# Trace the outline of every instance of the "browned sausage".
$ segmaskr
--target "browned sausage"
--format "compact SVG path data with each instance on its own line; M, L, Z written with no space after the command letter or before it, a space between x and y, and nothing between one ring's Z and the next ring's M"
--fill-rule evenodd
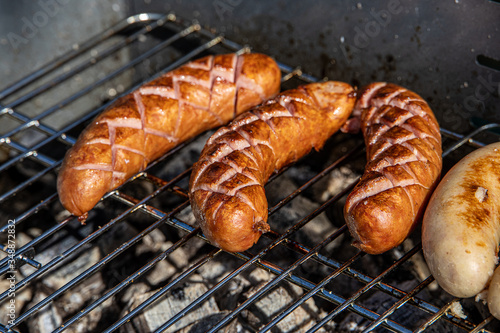
M442 152L439 126L428 104L417 94L394 84L379 82L370 84L360 92L353 113L355 121L350 123L358 123L361 127L366 145L368 162L364 173L359 182L348 197L344 209L344 213L347 225L355 240L354 245L367 253L376 254L382 253L400 244L410 233L418 222L428 199L439 178L442 166Z
M264 54L228 54L204 57L186 64L144 85L132 93L120 99L96 118L82 133L75 144L67 153L59 173L57 184L59 197L63 205L68 211L77 216L84 216L102 197L105 193L114 189L138 172L144 169L148 163L164 154L178 144L206 130L225 124L239 114L273 97L279 92L281 73L276 62Z
M261 234L271 229L267 223L268 213L264 186L272 173L295 161L306 154L313 148L317 150L321 148L329 137L340 128L350 115L355 101L354 89L346 83L330 82L311 84L284 92L263 105L243 114L226 126L221 128L208 140L199 160L194 166L190 181L190 198L193 211L206 237L215 245L227 251L243 251L251 247L259 238Z

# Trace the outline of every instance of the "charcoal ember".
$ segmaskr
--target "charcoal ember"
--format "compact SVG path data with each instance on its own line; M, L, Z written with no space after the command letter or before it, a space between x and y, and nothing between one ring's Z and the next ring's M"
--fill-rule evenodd
M122 221L114 225L109 231L106 236L100 237L97 243L103 254L107 254L112 252L136 236L139 232L136 228L126 221Z
M81 251L62 264L49 271L40 282L48 290L55 290L60 288L96 263L101 259L99 248L88 245L83 247ZM36 254L33 259L43 265L45 265L59 256L73 246L79 242L76 237L61 232L55 235L51 246ZM23 265L19 270L25 277L33 273L35 269L28 265ZM90 226L82 226L81 232L86 233L90 231ZM26 241L31 238L28 235Z
M389 318L402 326L415 329L422 323L426 322L429 318L429 314L420 310L409 304L405 304L394 312ZM396 298L382 291L377 290L356 302L357 304L366 308L381 315L397 302ZM338 328L340 332L362 332L373 322L355 313L348 313L339 323ZM447 322L440 323L438 321L426 330L432 332L462 332L462 329L458 330L456 326ZM404 291L410 291L419 283L414 280L409 280L399 283L392 281L386 283ZM422 293L418 295L422 297Z
M193 141L187 143L185 147L177 152L162 163L161 164L161 169L157 172L157 176L163 179L172 179L192 166L199 158L200 153L209 137L213 134L215 130L211 130L201 135ZM187 176L185 181L189 180Z
M52 302L38 311L37 315L32 318L28 323L28 327L30 332L42 333L51 332L58 328L63 322L63 315L60 310L55 304L56 303ZM45 292L38 290L29 306L30 308L38 303L44 299L48 296Z
M196 225L197 222L195 217L193 213L190 204L189 206L180 211L177 215L177 219L178 218L182 221L191 225Z
M320 206L319 204L302 195L299 195L282 207L269 217L269 221L272 230L282 233L291 227ZM332 225L325 213L321 213L303 226L299 231L294 234L292 238L302 244L307 246L312 247L321 242L328 236L338 229ZM269 202L273 203L277 202L297 189L297 185L286 175L282 175L273 181L272 185L265 189ZM342 235L325 246L325 251L331 251L339 246L342 241Z
M60 327L68 315L63 307L58 301L54 302L51 302L40 310L27 323L28 331L32 333L40 333L51 332ZM112 308L113 298L110 298L95 308L95 309L75 323L65 328L64 332L75 333L82 333L95 331L99 329L99 324L102 318L106 316L108 308ZM38 290L32 301L29 305L30 309L49 295L44 291Z
M159 251L163 251L170 247L171 242L167 243L165 235L158 229L154 229L149 233L142 238L142 243L136 247L136 254L139 255L143 252L154 251L152 252Z
M15 307L16 311L23 308L26 303L30 302L33 296L33 289L29 286L22 288L24 289L16 290L14 294L10 294L10 288L14 286L10 283L17 283L22 280L23 276L18 272L13 273L8 273L2 276L0 280L0 292L9 291L10 296L8 296L4 302L0 305L3 309L10 304L8 303L13 299L15 303Z
M220 310L229 310L233 309L237 306L244 291L251 287L251 283L245 278L240 275L237 275L224 284L214 295ZM217 258L206 263L197 270L207 284L211 286L216 284L226 277L228 272L235 270L242 263L230 257L222 255L217 257Z
M358 174L350 168L345 166L341 166L341 167L333 170L326 176L324 181L317 183L322 185L321 188L315 188L316 195L319 201L323 202L345 190L349 186L357 181L361 174Z
M175 332L176 333L203 333L208 330L206 329L214 326L227 315L231 312L228 311L222 311L222 312L215 314L207 316ZM244 333L243 328L235 319L231 323L218 330L218 333L233 333L235 332Z
M56 269L44 276L42 282L47 288L55 290L60 288L67 284L67 283L81 274L100 260L101 256L98 247L93 247L87 249L79 254L72 260L70 260ZM52 248L47 251L43 252L38 256L35 256L35 259L44 264L61 253ZM102 289L104 286L102 279L100 279L102 286L96 289ZM81 295L85 298L91 295ZM54 246L57 247L62 243L58 243ZM94 285L95 281L91 283ZM65 241L61 242L65 244ZM95 274L99 276L99 273Z
M24 232L20 232L16 234L15 244L16 248L19 248L30 242L33 238L31 236Z
M431 275L431 273L421 251L419 251L412 256L407 262L411 265L410 269L419 280L420 281L424 280ZM404 248L405 253L416 247L414 242L411 238L407 238L402 244L403 250ZM427 287L429 291L434 292L438 292L439 288L437 281L433 281ZM396 257L398 259L403 255L400 255Z
M189 242L190 244L184 249L190 258L197 254L201 248L207 245L207 242L202 239L198 237L192 237ZM189 205L176 215L179 220L190 225L194 227L199 227L198 223L195 218L190 205ZM177 233L178 237L182 237L185 235L185 231L180 231L182 230L177 229Z
M321 203L335 196L357 181L360 175L347 166L343 166L333 170L324 180L319 187L315 188L315 195ZM345 195L338 200L334 202L331 206L327 208L326 213L329 218L335 226L340 227L345 224L345 221L343 211L347 195Z
M101 255L98 247L88 247L66 262L45 274L35 288L43 290L48 294L56 291L83 273L101 259ZM79 283L57 298L57 310L50 310L56 312L63 317L70 315L80 310L87 302L91 301L106 288L101 272L87 276ZM35 255L34 259L42 264L46 264L77 243L77 239L72 236L67 236L60 239L50 247ZM24 265L18 270L25 276L31 274L35 269L29 265Z
M151 288L145 283L143 282L138 282L130 285L123 293L119 298L122 303L128 303L132 300L131 299L135 297L135 295L142 294L149 292Z
M277 315L283 311L303 294L303 290L299 287L287 282L282 282L276 287L254 302L246 309L241 314L242 320L253 330L257 330L270 321ZM327 314L316 306L314 299L309 298L277 324L271 331L282 332L305 332L313 326ZM256 292L272 279L275 276L261 269L255 269L248 277L249 280L256 284L243 295L244 299L248 299ZM317 332L326 332L335 328L329 325L316 331Z
M155 286L169 280L175 275L184 270L187 266L189 262L189 258L182 247L175 250L168 255L165 259L158 262L155 265L147 274L146 279L150 285ZM165 250L169 248L174 245L172 242L167 241L162 244L161 250Z
M234 259L226 256L222 255L218 257L211 260L207 262L199 268L197 272L210 284L215 284L225 277L227 273L231 271L236 268L236 261L230 259Z
M121 328L120 332L152 332L174 316L180 311L202 296L208 289L202 276L195 274L180 284L173 287L173 289L158 301L144 310ZM198 321L220 312L214 298L210 297L197 307L192 310L178 320L164 332L176 332L181 329ZM122 316L127 314L154 294L157 290L142 294L135 294L126 306Z
M62 309L64 314L70 314L78 312L88 301L92 301L98 298L105 288L101 273L97 272L84 280L79 284L74 287L68 292L64 293L61 297L57 299L58 307Z

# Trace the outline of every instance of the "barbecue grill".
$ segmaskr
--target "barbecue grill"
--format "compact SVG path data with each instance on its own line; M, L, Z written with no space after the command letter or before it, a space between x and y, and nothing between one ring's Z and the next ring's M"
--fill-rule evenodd
M417 229L401 247L382 255L370 256L349 246L351 239L339 211L346 196L357 181L365 162L362 136L338 133L328 141L324 149L275 174L268 183L270 223L272 229L251 249L242 253L226 253L208 244L193 220L186 194L190 170L210 132L178 146L118 189L107 194L90 213L85 225L66 212L59 203L55 187L57 171L65 152L87 123L117 98L130 92L145 82L190 60L209 54L252 51L252 47L240 45L194 22L180 19L173 14L145 13L131 16L11 85L0 92L1 151L0 178L1 235L0 270L6 282L0 288L0 332L51 331L57 332L112 331L140 331L147 327L154 332L237 332L280 332L290 330L301 332L364 331L369 332L494 332L500 327L481 301L453 298L438 287L425 268ZM445 171L468 152L498 139L498 123L486 123L465 134L442 128ZM309 75L279 59L283 89L324 79ZM90 82L84 88L72 91L70 83L76 81ZM40 99L50 100L52 104L33 111ZM124 64L116 60L125 52L131 56ZM99 103L87 101L99 93ZM195 285L203 286L193 291Z

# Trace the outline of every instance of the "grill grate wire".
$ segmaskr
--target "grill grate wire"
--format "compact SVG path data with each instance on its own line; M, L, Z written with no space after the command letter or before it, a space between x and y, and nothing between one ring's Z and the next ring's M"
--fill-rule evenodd
M0 118L7 117L19 124L1 135L0 145L10 150L10 156L0 167L0 175L28 159L42 167L38 172L0 194L0 205L15 201L18 195L49 175L55 175L63 157L54 158L42 150L58 141L67 148L76 142L71 134L112 103L114 98L59 129L43 123L47 117L63 111L65 107L162 52L175 47L174 43L193 37L200 44L188 52L184 51L153 75L145 75L118 96L126 95L147 81L207 52L247 52L249 48L235 43L202 27L196 22L187 22L170 13L166 15L144 13L130 17L91 39L0 92ZM272 232L264 235L269 244L254 254L252 250L231 254L242 263L188 306L180 311L155 331L163 331L225 287L234 278L251 267L257 267L272 273L273 278L209 329L213 333L227 325L243 311L285 281L300 287L305 292L258 330L266 333L297 308L313 297L318 297L334 305L332 310L307 331L316 332L347 310L370 321L365 331L380 331L409 332L413 330L400 324L392 314L407 304L429 315L416 329L416 333L424 331L438 321L445 321L456 329L475 332L489 332L486 328L495 320L490 316L475 324L450 313L449 308L459 299L453 299L442 307L419 298L418 294L434 281L431 275L407 292L382 281L389 275L399 269L417 253L421 251L421 245L417 244L374 278L351 266L366 255L358 251L346 261L340 261L320 253L323 247L347 233L345 225L328 236L321 242L310 247L293 240L294 233L340 199L353 188L355 181L282 233ZM157 189L142 198L136 198L123 191L123 186L107 194L103 200L104 204L110 200L124 205L126 209L44 264L37 260L37 253L45 242L72 225L79 226L75 217L65 216L32 240L17 249L14 256L16 269L28 264L34 270L15 284L16 292L38 281L92 247L96 240L107 235L112 228L136 212L150 216L154 222L114 250L106 254L97 262L60 288L18 315L12 323L7 324L4 317L0 319L0 332L12 332L35 316L42 309L103 268L154 230L163 225L171 226L183 233L180 239L69 318L54 332L63 332L108 300L139 279L178 248L186 246L195 238L206 240L199 229L177 217L178 213L189 205L186 189L180 184L189 177L190 167L168 180L157 177L149 171L166 162L196 139L180 145L155 162L128 183L143 179L157 185ZM20 106L60 85L122 49L138 42L142 37L166 27L176 32L84 88L61 100L55 105L30 118L17 110ZM218 249L212 249L183 270L177 277L157 290L153 295L103 331L108 332L116 331L152 304L163 297L204 265L225 253ZM363 144L358 144L269 209L270 216L343 164L363 152ZM443 138L452 143L443 155L459 152L465 146L475 148L486 145L475 137L499 125L490 123L465 136L442 129ZM41 212L59 204L57 194L52 192L12 219L17 229ZM358 301L372 290L382 291L398 300L384 312L378 313L364 306ZM341 274L364 285L349 297L343 297L327 288ZM332 270L317 283L294 272L308 260ZM298 255L297 259L285 268L264 258L278 246L285 247ZM301 83L316 82L317 78L279 62L284 85L295 80ZM169 211L163 211L150 204L153 199L166 194L178 197L181 203ZM28 130L34 130L44 136L42 140L30 146L19 143L15 136L23 135ZM97 55L78 60L85 54L115 37L120 40ZM0 273L6 274L9 270L8 245L0 245L4 256L0 261ZM0 303L5 304L9 296L9 290L0 290ZM58 71L62 66L75 61L80 61L68 71ZM36 82L49 75L56 75L53 79L41 84ZM284 173L285 169L272 176L270 183ZM6 233L10 225L6 224L0 227L1 233Z

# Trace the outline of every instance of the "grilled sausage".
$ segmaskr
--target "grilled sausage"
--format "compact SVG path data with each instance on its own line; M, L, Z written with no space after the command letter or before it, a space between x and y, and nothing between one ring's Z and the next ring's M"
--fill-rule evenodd
M488 306L490 312L495 318L500 319L500 267L497 267L494 272L488 288L488 296L487 300Z
M345 83L329 81L329 82L310 84L284 92L261 106L243 114L226 126L219 129L207 142L198 161L194 166L190 181L190 198L193 211L206 237L215 245L227 251L243 251L249 248L258 240L262 233L269 231L267 203L264 186L269 178L274 172L295 161L306 154L313 148L319 150L325 142L349 117L355 102L355 93L352 87Z
M495 268L498 263L497 255L500 236L500 143L495 143L476 150L469 154L451 168L443 178L432 195L424 215L422 226L422 244L424 256L432 274L442 288L456 297L472 297L484 290L492 278L488 298L489 307L493 315L499 316L500 296L499 292L500 276L492 279Z
M132 176L145 168L147 164L161 156L178 144L206 130L225 124L239 114L279 93L281 73L276 62L266 55L258 54L228 54L204 57L186 64L144 85L132 93L118 100L95 119L82 133L73 147L67 152L58 176L57 186L60 200L65 208L74 215L84 218L105 193L116 188Z
M417 94L394 84L379 82L366 86L360 93L353 112L355 118L345 127L361 127L367 151L367 164L363 176L348 197L344 209L345 220L354 240L353 245L370 254L380 254L400 244L414 228L422 214L425 205L440 175L442 164L441 138L438 124L428 104Z

